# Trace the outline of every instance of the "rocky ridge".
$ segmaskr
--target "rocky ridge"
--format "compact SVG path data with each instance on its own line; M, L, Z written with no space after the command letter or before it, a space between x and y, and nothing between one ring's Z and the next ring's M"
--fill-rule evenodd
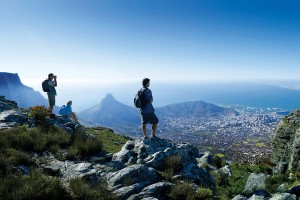
M272 148L273 150L271 160L273 163L277 164L275 171L275 173L283 173L289 170L294 170L298 167L299 163L300 155L300 109L297 109L282 119L277 126L275 130L275 135L272 144Z
M189 144L174 144L170 141L157 138L152 138L143 140L130 140L124 145L120 151L114 154L105 152L101 154L93 156L83 161L73 161L69 160L63 161L57 159L52 155L47 153L32 155L38 160L37 165L49 174L60 178L62 182L68 185L68 181L74 178L81 178L87 180L92 186L102 181L106 182L109 190L117 195L119 199L128 199L132 200L143 199L173 199L167 194L174 186L174 181L167 181L162 175L166 167L166 160L173 156L177 156L182 164L179 170L171 176L171 180L185 180L193 183L196 190L200 185L215 190L215 180L210 174L211 170L231 176L230 166L226 166L218 170L214 166L214 161L209 153L202 154L196 148ZM262 199L266 200L295 199L300 198L299 185L287 191L271 195L264 190L264 181L266 176L262 174L251 174L244 189L252 193L248 196L238 195L232 199L238 200L241 199ZM17 126L28 125L30 128L35 126L34 122L29 119L26 110L19 110L14 103L1 98L0 105L12 105L6 106L6 110L0 112L0 128L11 128ZM300 117L300 111L298 110L288 116L280 122L277 128L274 140L274 145L278 144L278 139L284 141L288 141L295 147L295 141L291 139L291 135L299 130L296 127L298 115ZM66 130L69 134L85 133L85 128L68 120L58 116L56 119L49 119L48 124L60 127ZM31 169L20 165L18 170L25 174L29 174ZM281 155L296 155L294 154L276 154L276 150L273 158L280 158ZM87 137L93 137L87 134ZM286 159L286 162L292 160Z

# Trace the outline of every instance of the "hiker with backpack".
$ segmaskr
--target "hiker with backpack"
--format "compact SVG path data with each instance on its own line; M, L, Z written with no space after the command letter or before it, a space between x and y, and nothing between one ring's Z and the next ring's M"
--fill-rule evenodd
M134 99L134 103L136 107L140 108L141 117L142 121L142 129L144 136L145 140L146 139L148 138L146 130L146 126L148 123L152 124L152 138L156 138L156 135L155 135L157 127L158 121L159 121L156 115L155 116L155 111L152 104L153 100L152 92L149 88L150 84L150 79L146 78L144 78L142 82L143 88L140 89Z
M59 111L59 114L66 118L72 118L73 122L78 123L79 123L77 119L76 115L72 110L72 102L71 100L67 102L67 104L62 106Z
M53 108L55 104L55 96L57 95L55 87L57 87L57 76L56 76L52 73L51 72L48 76L48 79L47 79L42 82L42 87L44 92L47 92L49 103L49 110L51 113L51 115L53 115L52 112L53 112Z

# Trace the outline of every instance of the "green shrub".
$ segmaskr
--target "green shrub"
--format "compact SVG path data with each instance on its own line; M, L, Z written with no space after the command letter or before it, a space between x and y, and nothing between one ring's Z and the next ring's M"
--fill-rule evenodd
M196 193L193 189L193 188L192 184L184 182L179 182L181 183L177 183L171 190L169 196L175 200L186 200L192 198Z
M222 160L222 156L225 157L221 154L215 154L213 157L213 158L215 162L216 167L218 168L222 168L223 166Z
M279 186L283 183L287 181L288 181L287 175L285 174L281 174L279 175L271 176L266 178L265 182L266 188L267 191L271 193L275 193Z
M50 116L50 111L46 108L43 106L32 106L34 107L30 107L29 110L28 117L34 120L38 124L42 124L46 119L47 118Z
M93 187L91 187L88 183L81 179L77 178L76 179L72 179L69 184L69 186L73 193L74 194L73 199L84 200L90 199L107 200L115 200L117 199L116 195L110 192L109 191L104 183L100 183L97 185Z
M209 189L203 188L199 188L195 191L192 184L185 182L178 182L171 190L169 194L170 197L175 200L209 200L213 199L213 192Z
M183 162L182 164L181 157L178 155L173 155L166 159L164 169L161 175L166 181L171 181L171 180L174 175L175 174L181 171L183 167Z
M183 162L182 164L181 157L178 155L173 155L166 159L165 165L165 169L173 170L173 173L177 173L180 172L183 167Z
M6 153L7 161L9 164L10 165L18 165L22 164L28 166L30 166L35 163L34 162L31 157L27 153L13 149L7 149Z
M58 178L49 177L42 174L40 170L33 170L32 174L28 176L20 176L11 174L0 180L0 196L6 199L16 200L35 199L55 200L62 199L66 199L66 200L70 199L69 193L66 190Z
M83 135L75 135L73 139L72 144L69 149L73 154L73 156L75 156L79 158L82 157L87 157L96 153L102 152L103 148L102 142L96 137L96 138L87 137Z
M243 163L241 164L232 164L231 167L232 172L232 176L228 177L228 186L225 186L229 197L232 198L238 194L242 194L244 187L248 179L250 173L248 167L249 165Z
M210 189L204 188L198 188L198 190L197 190L195 195L189 198L189 200L195 199L196 200L212 200L213 198L213 193Z

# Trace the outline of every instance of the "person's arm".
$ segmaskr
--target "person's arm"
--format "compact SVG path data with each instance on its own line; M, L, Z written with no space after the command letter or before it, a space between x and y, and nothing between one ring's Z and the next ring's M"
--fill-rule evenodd
M57 76L54 76L54 87L58 86L57 85Z
M67 114L72 114L72 109L70 105L68 105L67 108Z

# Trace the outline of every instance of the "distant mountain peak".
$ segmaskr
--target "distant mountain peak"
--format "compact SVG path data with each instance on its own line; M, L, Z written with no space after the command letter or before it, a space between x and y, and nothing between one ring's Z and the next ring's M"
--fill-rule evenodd
M104 99L111 100L115 100L114 96L110 93L107 93Z
M23 86L23 84L22 84L20 79L17 73L0 72L0 84L1 86L14 85L19 86Z

